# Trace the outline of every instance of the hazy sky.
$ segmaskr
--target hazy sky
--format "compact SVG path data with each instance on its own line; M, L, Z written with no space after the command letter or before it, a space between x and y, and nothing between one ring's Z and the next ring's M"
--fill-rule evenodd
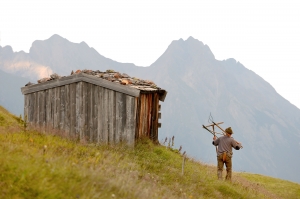
M62 0L0 0L0 22L1 46L10 45L16 51L24 50L28 52L33 40L45 40L54 34L58 34L72 42L78 43L84 40L89 46L94 48L102 55L120 62L129 62L141 66L149 66L164 52L172 40L185 39L191 36L208 45L218 60L234 58L269 82L280 94L296 106L300 107L300 65L300 2L288 0L280 1L252 0L245 1L211 0L203 1L199 0L169 1L157 0L145 1L139 0L135 1L127 0L114 1L88 0L83 1L75 0L70 1Z

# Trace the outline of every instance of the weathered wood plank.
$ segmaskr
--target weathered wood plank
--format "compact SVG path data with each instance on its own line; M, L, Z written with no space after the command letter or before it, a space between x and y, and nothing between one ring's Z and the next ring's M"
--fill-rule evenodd
M147 98L145 93L143 96L143 100L142 98L143 102L143 133L142 131L143 135L143 136L147 136L147 116L148 112L147 107L148 109L147 102Z
M113 131L112 129L114 137L113 141L115 145L116 141L116 137L115 139L116 135L116 93L117 92L113 91L112 96L113 97L112 104L113 108L112 106L112 119Z
M65 86L61 86L60 89L60 130L63 131L65 130L65 102L66 104L65 99Z
M39 106L40 104L39 109L39 126L40 126L42 131L45 131L45 121L46 123L45 118L46 118L45 115L45 101L46 103L45 96L45 91L39 91Z
M64 130L66 133L66 135L70 136L70 114L71 116L70 111L70 85L65 85L65 89L64 87L65 93L65 113L64 126Z
M144 99L143 101L144 96L145 95L141 94L140 99L140 108L139 112L140 110L139 125L139 138L142 138L143 134L144 122L143 118L144 116Z
M156 95L154 92L152 95L152 99L151 104L152 102L151 113L151 117L150 132L150 139L154 140L155 138L156 131L155 128L155 123L156 111L157 113L156 108Z
M38 96L38 125L41 129L42 128L43 118L43 98L42 94L43 96L42 92L44 91L39 91L37 92Z
M92 84L87 83L87 103L88 101L87 106L87 141L90 141L92 136L91 133L92 135L92 128L91 130L92 122L93 122L92 119L91 110L92 112L92 91L91 93L92 89Z
M34 113L35 109L34 111L35 101L35 95L36 94L32 93L30 95L30 117L29 122L30 120L30 125L34 125L34 118L35 120L34 116Z
M31 105L32 101L31 100L31 94L27 94L28 100L28 109L27 122L29 126L30 120L31 108L32 110Z
M46 102L46 127L47 131L50 131L52 127L52 122L50 121L53 121L51 117L52 109L51 103L52 101L51 102L52 96L52 89L48 89L45 94L47 95L45 96Z
M48 123L49 117L49 102L50 104L49 97L49 90L45 90L45 127L47 131L49 131L49 127Z
M137 108L136 121L136 129L135 136L135 140L138 140L140 137L139 138L140 134L139 136L140 132L140 122L141 106L141 101L140 97L138 98L136 98L136 102L135 103L137 104Z
M125 125L126 118L127 117L123 118L123 114L126 110L126 106L124 106L124 105L126 101L124 99L124 94L117 92L116 93L116 126L115 124L116 128L115 141L116 144L123 141L123 137L122 137Z
M71 137L77 139L76 134L76 83L72 83L74 84L70 84L70 133Z
M148 121L147 123L148 108L147 96L145 93L144 98L144 116L143 120L144 124L143 128L144 126L143 132L143 136L148 136L148 131L147 133L148 125L147 127Z
M30 107L28 120L30 125L33 125L33 120L35 119L33 118L34 112L34 104L35 106L34 97L34 93L31 93L30 96L30 101L29 105Z
M31 94L32 102L31 117L31 125L34 126L35 124L36 118L35 113L36 101L35 103L36 99L35 100L36 93L33 93Z
M140 119L140 126L141 124L140 129L140 138L144 136L144 132L145 120L145 95L143 94L140 96L141 100L141 108L140 112L141 110Z
M130 146L134 146L135 139L135 123L136 107L135 98L127 95L126 98L126 111L127 115L126 126L126 130L125 130L127 137L127 144Z
M64 77L58 80L53 80L40 84L36 84L24 87L21 88L22 95L23 94L32 93L37 91L49 89L74 83L81 81L81 79L80 78L76 78L76 76L66 76L68 77Z
M148 109L147 111L148 106L146 105L148 105L147 100L147 96L148 95L144 94L143 99L144 108L143 121L143 136L147 136L147 119Z
M32 94L27 94L28 98L28 111L27 120L28 126L30 124L31 120L30 116L31 117L32 106L31 108L32 104L31 106L32 100L32 96L31 98Z
M29 109L29 95L24 95L24 108L23 117L25 122L27 122L28 118L27 120L28 116L29 112L28 113Z
M110 90L108 90L108 126L109 142L110 144L114 144L115 137L114 133L115 133L114 131L115 127L114 125L115 121L114 114L115 116L114 111L114 106L115 102L114 95L114 91Z
M56 129L60 129L60 105L61 107L60 99L61 101L60 96L60 87L56 87L58 88L55 88L55 115L54 128Z
M89 113L89 141L92 142L93 140L93 124L94 120L93 118L94 98L94 94L93 89L94 85L93 84L89 84L89 91L88 89L89 95L89 105L88 109Z
M39 127L40 127L40 93L38 92L36 92L36 106L37 104L36 112L37 116L36 114L36 126Z
M30 120L30 124L32 127L35 123L35 95L36 95L35 93L31 93L30 96L31 100L30 105L31 109L30 107L30 118L29 122Z
M58 124L56 123L58 123L57 112L57 92L58 88L53 88L53 99L54 97L53 106L53 128L56 129L58 128Z
M60 128L60 123L61 119L60 115L61 103L61 93L60 91L61 87L58 87L56 91L58 93L56 94L57 100L57 104L56 102L57 108L56 110L57 114L57 124L59 130Z
M154 141L158 142L158 115L160 107L159 102L159 95L157 94L155 94L155 118L154 125L155 139Z
M39 91L66 85L66 84L70 84L75 83L82 81L97 85L106 88L113 90L132 96L137 97L139 96L140 92L139 90L131 87L110 82L110 81L89 75L84 74L79 74L66 77L61 78L57 80L54 80L50 81L40 84L31 85L31 86L22 87L21 90L23 94L26 94Z
M97 104L98 108L98 124L97 141L98 143L103 142L103 120L104 122L103 117L103 102L104 104L103 95L103 90L105 90L101 87L99 87L98 90L98 106Z
M35 123L36 127L39 127L39 94L40 93L36 92L36 97L35 95L36 98L36 102L35 100L36 106L35 112L36 114L36 118Z
M132 121L132 125L133 131L131 132L133 132L132 136L133 142L133 146L135 143L135 136L134 132L135 134L136 121L137 117L136 119L137 111L137 103L135 102L137 102L136 98L138 97L132 97L131 100L133 105L132 107L132 111L131 109L132 113L132 117L133 116Z
M93 100L94 98L93 103L93 142L97 142L98 126L98 106L99 100L98 98L99 86L95 85L93 87Z
M102 112L103 116L102 121L102 128L103 138L103 142L106 144L108 144L109 139L108 128L108 91L109 93L108 89L103 88L103 95Z
M38 99L38 95L36 91L34 94L34 116L33 114L34 120L34 124L35 126L39 125L37 124L39 120L38 119L38 114L39 106L38 101L39 103Z
M87 89L88 91L88 83L84 82L83 81L82 90L82 108L82 121L81 125L83 129L82 134L80 138L82 140L88 140L88 127L87 123L88 113L87 109L89 101L88 103Z
M151 112L151 103L148 101L151 100L150 94L147 94L146 97L146 113L145 118L146 116L146 122L145 120L146 124L146 135L149 139L150 137L150 125L149 121Z
M83 82L80 82L76 83L76 137L80 137L81 140L83 133L83 129L81 125L82 123L82 117L83 119L82 110L82 86Z
M54 107L55 101L55 90L53 89L49 89L49 97L51 110L50 115L50 119L49 123L50 129L53 129L54 127L54 120L55 106Z
M152 115L152 102L153 94L147 94L147 103L148 105L147 112L148 110L147 115L147 135L150 139L151 137L151 126L152 120L151 122L152 117L151 119Z

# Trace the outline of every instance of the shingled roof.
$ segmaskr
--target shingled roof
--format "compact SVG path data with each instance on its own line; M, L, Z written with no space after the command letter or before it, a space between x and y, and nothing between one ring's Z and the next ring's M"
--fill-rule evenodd
M165 99L167 92L159 87L153 82L148 80L144 80L134 77L130 77L128 74L116 72L112 70L106 70L105 72L89 70L78 70L75 72L72 71L70 76L60 76L55 73L47 77L37 80L38 84L28 83L21 89L23 94L34 92L68 84L77 82L82 81L90 83L97 85L123 93L133 96L138 97L140 92L145 93L150 93L155 92L159 93L161 102Z

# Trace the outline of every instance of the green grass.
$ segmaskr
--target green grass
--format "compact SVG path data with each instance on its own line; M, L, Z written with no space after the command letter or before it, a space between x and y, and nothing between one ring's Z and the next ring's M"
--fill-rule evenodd
M10 113L5 109L1 106L0 107L0 126L1 128L6 127L12 127L19 126L23 124L22 122L23 122L20 117L16 117L16 116Z
M216 175L216 167L200 163L191 159L187 159L184 170L184 175L182 175L182 156L177 151L163 146L155 145L146 139L139 142L134 149L122 145L114 146L87 144L80 143L49 134L45 134L34 131L24 131L24 123L17 117L12 115L0 107L0 113L3 117L0 132L0 198L295 198L299 197L299 184L259 175L243 173L233 173L233 182L218 181ZM279 189L284 187L284 191Z
M257 174L244 173L240 174L240 175L244 177L248 180L252 182L262 184L262 186L276 195L281 197L284 198L288 198L290 199L295 198L300 198L300 185L285 180L269 177Z

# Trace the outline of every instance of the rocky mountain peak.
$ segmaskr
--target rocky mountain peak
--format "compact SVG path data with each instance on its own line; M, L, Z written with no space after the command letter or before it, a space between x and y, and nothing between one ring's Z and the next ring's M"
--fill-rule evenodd
M51 36L48 40L68 40L59 35L57 34L55 34Z
M190 37L186 40L181 39L172 41L170 45L169 45L167 49L156 62L151 65L155 66L156 65L163 60L170 59L174 60L172 61L174 62L181 62L181 60L192 60L190 61L201 59L210 60L214 60L215 58L212 52L208 46L203 44L204 43L192 37Z
M9 53L13 53L13 50L11 46L3 46L5 47L0 47L1 52Z
M37 50L41 50L41 48L53 48L55 46L61 46L61 47L65 45L65 44L69 42L68 40L56 34L45 40L35 40L32 45L30 49L30 53L32 53L36 51Z

